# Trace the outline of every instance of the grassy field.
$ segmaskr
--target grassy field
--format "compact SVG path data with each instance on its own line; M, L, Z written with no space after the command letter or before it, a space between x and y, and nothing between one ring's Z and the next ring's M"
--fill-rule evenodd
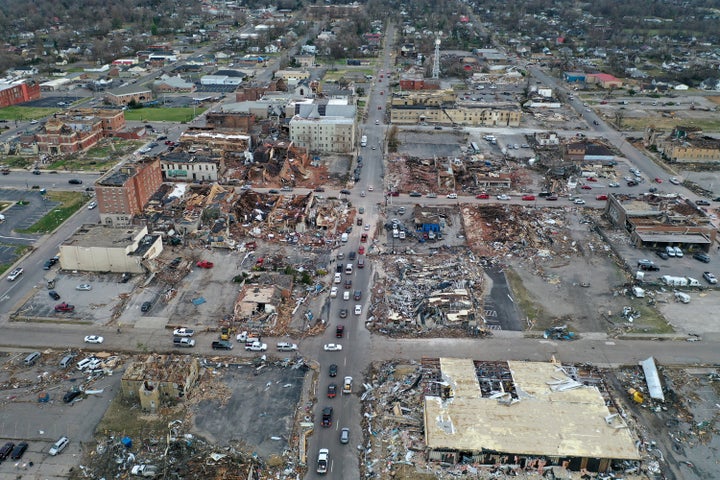
M632 327L626 329L626 332L632 333L666 334L675 332L673 328L666 320L655 308L644 303L633 304L633 308L641 314L639 318L635 319Z
M167 419L160 415L146 415L138 411L137 405L133 402L132 404L123 400L121 395L116 395L96 429L96 433L103 435L114 433L118 436L129 436L134 439L138 439L152 437L167 430Z
M672 118L653 116L654 117L632 118L624 118L622 121L623 128L635 131L643 131L646 127L651 125L658 129L664 130L669 132L675 127L679 125L692 125L700 128L705 132L720 132L720 118L709 118L705 119L697 118L690 120L679 118Z
M19 258L23 256L28 250L32 248L31 246L27 245L16 245L6 244L0 243L0 246L14 248L14 254L15 258ZM8 271L13 264L11 263L0 263L0 276L4 275L4 273Z
M149 122L156 121L179 122L189 122L196 116L201 114L207 109L198 107L196 108L189 107L175 108L153 108L129 109L125 111L125 117L127 121L145 121Z
M85 204L87 198L82 192L75 192L65 191L63 192L47 192L47 198L52 201L61 203L61 205L55 208L27 229L17 230L20 233L46 234L53 231L64 222Z
M22 107L17 106L11 106L0 109L0 120L18 120L22 121L27 120L40 119L57 112L59 108Z
M52 170L96 171L102 171L107 170L114 166L124 156L130 154L141 145L146 142L139 140L127 140L116 138L104 140L94 147L83 153L69 155L63 158L59 158L45 168Z

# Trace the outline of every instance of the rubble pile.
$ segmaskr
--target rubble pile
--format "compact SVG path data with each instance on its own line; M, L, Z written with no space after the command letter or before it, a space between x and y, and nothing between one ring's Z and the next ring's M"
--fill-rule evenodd
M439 328L444 336L476 334L484 328L482 304L484 273L481 265L471 252L465 251L458 255L439 254L431 256L400 256L384 257L383 265L378 271L381 278L373 292L373 300L367 325L369 329L392 335L436 335Z
M511 254L523 256L552 256L572 253L574 248L573 239L567 232L564 210L548 208L527 209L523 206L498 204L477 206L464 205L461 211L462 220L470 248L479 256L496 257Z

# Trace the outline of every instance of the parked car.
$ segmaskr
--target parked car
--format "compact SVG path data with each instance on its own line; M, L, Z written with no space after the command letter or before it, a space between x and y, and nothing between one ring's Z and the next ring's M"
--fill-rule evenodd
M28 447L28 443L24 442L21 442L15 446L10 455L10 459L17 460L21 458Z
M340 434L339 440L341 444L345 444L349 443L349 439L350 429L348 428L342 428Z
M344 308L339 311L339 317L342 318L346 318L348 314L348 309L347 309Z
M488 199L490 198L489 194L485 193L481 193L477 195L476 194L476 199Z
M703 252L697 252L693 254L693 258L698 260L704 263L708 263L712 260L711 259L708 254L707 254Z
M276 347L278 351L296 351L299 349L298 348L297 344L284 342L279 342Z
M341 351L342 349L342 345L338 344L330 343L324 345L324 350L327 351Z
M416 191L413 191L409 193L410 198L411 197L422 197L422 195L421 193Z
M676 177L672 177L669 179L670 183L671 183L675 185L679 185L681 183Z
M105 339L101 336L94 335L84 336L84 341L85 343L98 344L102 344L104 340Z
M90 211L91 210L97 207L97 202L95 201L93 201L89 203L87 207Z
M174 329L173 334L174 336L183 337L192 337L194 334L194 330L192 329L182 327L180 328Z
M655 252L658 256L664 260L670 259L669 258L669 256L665 251L659 250Z
M152 303L148 301L146 301L142 303L141 308L141 312L147 312L151 309L152 305Z
M457 199L458 197L456 193L451 193L447 195L447 198L450 199Z
M584 190L591 190L592 188L592 187L586 184L582 184L580 188Z
M265 343L258 342L254 342L250 345L246 345L245 350L248 351L256 351L263 352L267 350L267 344Z
M11 453L15 445L13 442L6 442L0 450L0 460L5 460Z
M577 199L574 199L573 203L577 205L582 205L586 203L585 200L584 200L580 198L575 198Z
M351 376L345 376L344 378L342 394L348 394L352 393L352 387L353 377Z
M604 194L601 194L596 196L596 200L608 200L608 196Z
M59 294L54 290L50 290L48 293L51 298L56 301L61 299L59 298L61 298Z
M55 312L73 312L75 308L75 306L67 303L66 302L62 302L54 307Z
M356 304L354 308L354 314L357 315L361 315L362 311L362 307L360 304Z
M203 260L197 262L196 266L202 268L209 269L214 267L214 263L209 261Z
M92 286L89 284L80 284L76 286L76 290L81 291L88 291L92 290Z
M337 373L338 368L336 364L331 364L329 367L329 375L330 377L334 377L338 374Z
M706 200L700 199L695 202L697 206L709 206L710 204L710 202Z
M233 349L233 345L229 341L223 340L212 341L211 348L215 350L221 349L224 350L229 350Z
M356 301L358 301L360 300L362 295L362 291L360 290L355 290L353 295L353 299Z
M62 436L52 445L48 453L52 456L54 456L62 452L69 443L69 437Z
M344 334L344 325L337 325L336 328L336 338L343 338Z
M75 389L74 389L65 393L63 397L63 402L66 403L70 403L74 401L77 397L81 396L83 392L79 390Z
M59 258L60 257L56 256L51 258L46 261L43 267L44 270L48 270L52 268L59 260Z
M84 182L80 179L70 179L68 182L69 184L78 185L82 184Z
M608 187L613 188L619 188L620 186L620 184L616 182L610 182L608 185Z
M523 195L521 198L521 200L526 201L533 201L537 198L533 195Z
M703 272L703 278L709 283L714 285L717 284L717 279L713 273L709 272L705 271L707 272Z
M675 252L675 256L679 258L683 257L684 255L682 251L679 247L675 246L677 247L673 247Z

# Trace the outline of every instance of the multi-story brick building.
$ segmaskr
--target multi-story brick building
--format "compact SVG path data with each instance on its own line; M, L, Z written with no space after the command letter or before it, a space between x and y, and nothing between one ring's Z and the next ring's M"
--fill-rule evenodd
M122 227L129 225L133 216L141 212L151 197L155 193L162 183L162 173L159 158L144 158L134 162L125 164L107 173L95 183L95 191L102 224L107 226Z
M18 104L39 99L41 94L40 84L34 81L20 80L22 81L10 82L0 82L0 108Z
M101 138L115 134L125 127L125 119L123 110L101 109L75 109L63 114L54 116L47 121L42 129L34 136L34 140L38 147L38 151L54 155L71 153L88 149L96 144Z

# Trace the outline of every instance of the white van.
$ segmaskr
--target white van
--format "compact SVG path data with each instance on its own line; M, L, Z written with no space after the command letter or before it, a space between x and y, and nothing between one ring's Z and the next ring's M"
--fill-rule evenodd
M84 359L77 363L77 369L81 371L85 370L95 358L96 357L92 356Z
M37 351L33 352L26 357L23 363L27 366L33 366L37 360L41 357L41 353Z
M676 256L676 252L674 248L675 247L667 246L665 250L667 255L670 257L674 257Z
M676 300L682 303L686 304L690 303L691 297L687 294L683 292L675 292L675 296Z
M348 239L348 235L347 233L343 233L341 236L341 242L346 243L347 243Z

